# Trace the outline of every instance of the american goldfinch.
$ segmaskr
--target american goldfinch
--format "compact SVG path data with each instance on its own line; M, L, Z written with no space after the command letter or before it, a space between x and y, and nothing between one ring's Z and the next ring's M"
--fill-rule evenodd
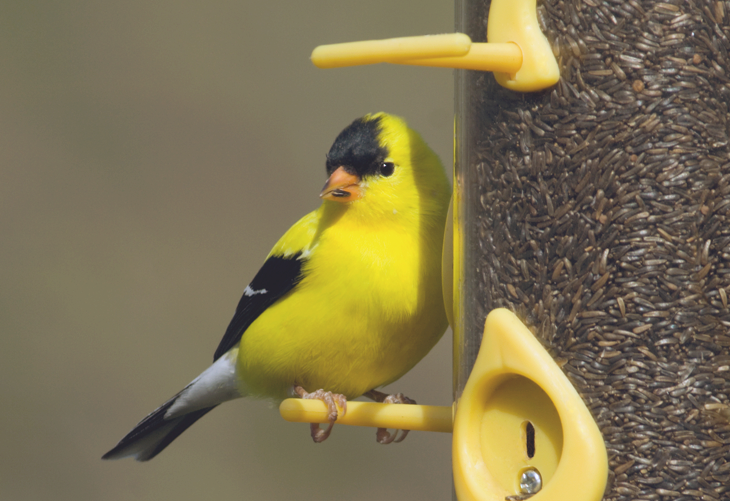
M214 363L176 395L146 417L102 458L113 459L131 456L142 462L155 457L189 426L222 402L245 396L281 399L291 396L322 399L328 407L329 428L312 425L312 438L318 442L327 438L339 413L346 413L346 400L365 395L380 402L413 403L401 394L387 396L375 389L398 380L429 352L447 328L441 285L442 242L450 194L450 185L438 157L402 119L382 112L357 119L339 134L326 157L327 180L321 193L322 205L292 226L274 246L261 268L244 291L234 315L214 355ZM395 437L379 429L378 441L389 443Z

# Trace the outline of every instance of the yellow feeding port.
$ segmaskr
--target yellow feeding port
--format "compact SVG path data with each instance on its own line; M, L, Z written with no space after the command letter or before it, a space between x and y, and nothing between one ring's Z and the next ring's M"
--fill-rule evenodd
M492 454L485 456L486 467L506 491L519 492L521 480L524 472L531 468L539 473L542 484L548 483L553 477L561 456L563 444L563 436L559 415L549 398L540 387L528 379L521 376L507 376L495 389L487 400L481 424L481 450L501 451L501 454Z
M509 497L531 495L531 501L597 501L601 499L607 480L608 464L606 450L601 433L582 399L554 361L523 323L511 311L497 308L488 315L478 357L457 406L454 424L453 455L454 485L459 501L502 501Z
M522 51L523 61L519 70L514 74L506 72L495 72L495 78L499 84L509 89L522 92L532 92L547 88L557 83L560 77L559 68L548 40L541 31L537 17L536 0L493 0L490 7L487 30L487 36L489 44L511 42L517 44Z

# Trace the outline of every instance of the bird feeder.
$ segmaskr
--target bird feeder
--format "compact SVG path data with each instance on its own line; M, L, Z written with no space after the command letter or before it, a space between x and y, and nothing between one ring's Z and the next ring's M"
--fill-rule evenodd
M399 406L353 402L345 420L372 426L453 432L454 489L459 500L727 499L730 494L730 155L728 144L730 79L727 75L730 28L727 2L547 0L537 6L535 0L459 0L456 7L456 34L319 47L311 56L315 65L329 67L381 62L461 68L456 73L455 163L452 235L445 248L454 263L444 267L449 312L454 334L454 407ZM281 411L288 419L326 421L321 402L284 401ZM322 416L308 415L302 407L322 407Z

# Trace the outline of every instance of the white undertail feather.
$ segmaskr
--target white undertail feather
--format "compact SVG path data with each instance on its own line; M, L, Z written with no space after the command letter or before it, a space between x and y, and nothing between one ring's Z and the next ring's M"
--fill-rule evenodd
M172 419L191 412L197 410L217 405L226 401L235 399L243 396L239 391L236 370L236 364L238 353L238 348L233 348L222 356L188 385L177 397L174 403L168 409L165 414L165 419Z

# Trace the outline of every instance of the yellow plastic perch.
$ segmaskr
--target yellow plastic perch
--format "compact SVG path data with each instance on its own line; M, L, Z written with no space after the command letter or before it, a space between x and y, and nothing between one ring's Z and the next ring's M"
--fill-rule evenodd
M494 71L514 74L520 69L523 59L521 49L515 43L495 43L491 44L473 43L467 35L459 33L409 37L344 43L319 46L312 52L311 59L314 65L320 68L331 68L386 63Z
M410 405L390 404L350 401L347 405L347 414L337 419L338 424L419 431L452 432L452 408L444 406ZM325 404L318 400L306 400L291 398L283 401L279 408L281 416L287 421L309 423L327 423L327 409Z
M353 42L319 46L312 52L311 60L319 68L331 68L382 63L443 67L495 72L495 77L500 84L512 90L523 92L538 91L554 85L559 79L559 69L550 44L540 29L537 17L536 0L492 0L488 22L488 43L475 43L466 35L460 33Z
M421 58L461 57L469 52L472 44L471 39L466 35L458 33L437 35L407 37L379 40L361 41L318 46L312 53L311 58L314 65L320 68L332 68L400 61Z

